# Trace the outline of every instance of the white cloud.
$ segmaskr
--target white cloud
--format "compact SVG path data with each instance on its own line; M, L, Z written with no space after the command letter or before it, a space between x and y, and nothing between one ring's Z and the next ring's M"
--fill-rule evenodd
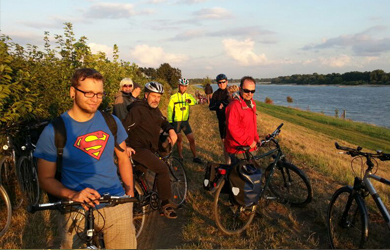
M92 53L95 54L99 52L103 52L105 53L107 57L111 57L113 54L113 48L106 45L93 43L89 43L88 45L90 48Z
M324 65L337 68L347 66L351 61L352 57L349 56L344 54L336 57L324 58L323 57L319 58L319 62Z
M131 55L136 61L140 66L149 67L157 67L161 64L166 62L171 64L172 63L180 63L188 59L188 56L180 54L176 54L168 53L164 52L163 48L159 47L152 47L148 45L137 45L130 53Z
M196 18L201 20L206 19L231 19L232 17L232 13L227 10L223 8L217 7L213 8L204 8L198 11L194 12L194 16L196 16Z
M264 64L268 63L268 60L264 54L257 55L253 50L254 46L254 41L250 39L247 39L243 41L239 41L234 39L226 39L222 41L225 50L228 56L229 56L238 62L240 65L245 66Z
M134 6L133 4L110 3L105 3L101 2L103 3L97 3L91 6L89 10L85 13L85 16L91 18L100 18L113 19L128 18L135 15Z

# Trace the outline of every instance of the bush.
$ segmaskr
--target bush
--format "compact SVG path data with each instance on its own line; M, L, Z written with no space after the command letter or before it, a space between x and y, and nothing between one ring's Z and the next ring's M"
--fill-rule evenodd
M273 100L268 97L266 97L265 102L265 103L269 104L273 104Z
M287 96L287 102L289 103L293 103L293 98L291 96Z

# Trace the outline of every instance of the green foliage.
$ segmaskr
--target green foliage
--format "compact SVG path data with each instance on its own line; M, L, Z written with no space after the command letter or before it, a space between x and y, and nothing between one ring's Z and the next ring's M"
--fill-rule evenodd
M175 88L178 86L178 82L181 77L181 70L176 68L172 68L168 63L164 63L160 65L160 66L157 70L157 77L161 79L164 79L171 87Z
M77 68L85 67L97 69L105 78L105 91L107 95L100 108L106 108L113 103L115 94L119 89L119 83L123 78L128 77L143 86L147 81L136 64L119 60L119 48L114 44L112 61L103 53L92 54L88 46L86 37L81 37L77 40L74 36L73 28L71 23L64 23L64 35L54 35L55 48L52 48L49 31L44 33L44 51L39 51L38 47L30 44L23 48L4 35L0 37L0 125L21 122L39 117L44 118L53 118L69 109L73 103L69 97L70 79Z
M212 81L207 75L206 80L205 78L202 84L203 88L204 87L208 84L212 85L210 84L212 84Z
M293 103L293 98L291 96L287 96L287 102L289 103Z
M267 97L266 96L265 103L269 104L273 104L273 100L271 98Z

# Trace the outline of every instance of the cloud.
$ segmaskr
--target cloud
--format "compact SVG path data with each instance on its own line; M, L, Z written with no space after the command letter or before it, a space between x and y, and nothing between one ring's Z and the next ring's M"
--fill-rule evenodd
M351 48L353 52L357 55L362 56L377 56L384 52L390 51L390 38L373 38L376 36L382 31L388 29L384 26L375 26L357 34L343 35L334 38L326 39L322 42L318 44L313 44L307 45L302 48L304 50L315 50L335 48L339 47L344 48Z
M146 45L138 45L130 52L131 56L142 66L153 67L157 67L161 64L166 62L171 64L172 63L180 63L188 59L188 56L185 55L168 53L164 52L163 48L159 47L153 47Z
M261 64L265 64L269 61L268 60L265 55L265 54L258 55L253 52L254 45L254 41L250 39L247 39L243 41L239 41L234 39L226 39L222 41L225 51L229 57L230 57L237 61L240 65L245 66L256 65Z
M106 45L93 43L89 43L88 46L90 47L91 51L91 52L95 54L99 52L103 52L105 53L107 57L111 57L113 54L113 48Z
M44 34L40 35L38 35L35 33L28 32L24 32L16 31L17 32L1 33L3 34L10 37L12 40L14 42L22 46L24 46L28 44L35 45L39 46L44 44L43 37L44 39ZM52 36L51 39L53 39Z
M213 19L211 20L218 19L231 19L233 15L232 13L227 10L223 8L217 7L213 8L204 8L200 10L193 13L193 14L196 18L197 19L203 20L206 19Z
M115 19L128 18L135 15L136 13L134 10L134 5L132 4L110 3L97 3L93 5L89 8L89 10L85 13L85 17L90 18L111 19Z
M169 40L173 41L187 41L195 38L199 38L205 36L205 34L204 30L200 29L196 29L194 30L190 30L183 32L182 32L178 34L174 37Z
M261 26L257 25L255 26L240 27L234 28L230 28L217 31L208 33L208 35L213 36L229 36L227 37L236 36L240 36L249 37L253 38L259 36L273 35L276 34L275 32L261 28Z

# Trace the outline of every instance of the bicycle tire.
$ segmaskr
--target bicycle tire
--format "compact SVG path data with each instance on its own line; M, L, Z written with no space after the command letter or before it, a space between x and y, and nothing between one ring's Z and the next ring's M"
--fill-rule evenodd
M330 242L331 248L354 249L364 248L364 245L368 238L368 220L367 211L363 199L358 195L353 197L351 206L347 212L347 216L343 218L349 196L352 194L353 188L346 186L337 190L333 195L327 211L328 236Z
M170 198L171 203L179 207L185 202L187 196L188 188L187 178L186 175L185 170L182 164L177 157L170 157L167 162L169 169L171 184L171 188L172 192L171 199Z
M228 235L238 234L244 231L251 223L255 215L254 207L249 208L245 208L241 206L237 205L232 202L230 193L224 191L225 180L222 180L216 190L214 200L213 208L215 221L219 229L224 233Z
M144 206L138 202L134 202L133 205L133 222L136 232L136 237L138 238L141 234L145 224L146 218L146 206ZM134 182L135 184L135 197L140 197L138 196L144 195L144 193L140 185L136 182Z
M10 156L5 156L0 159L0 180L3 187L6 191L11 202L12 209L16 210L20 208L23 203L23 195L20 189L20 187L17 180L16 171L15 167L12 165L14 165Z
M302 207L306 205L311 202L313 194L312 188L309 180L305 173L293 164L286 162L278 162L270 182L269 188L274 195L278 197L280 202L290 204L291 206ZM270 164L266 170L266 177L268 178L272 164Z
M10 199L6 191L2 185L0 184L0 232L0 237L1 237L6 233L9 228L11 223L12 213L12 208Z
M27 156L23 156L19 158L17 165L17 169L16 167L18 181L23 194L25 199L29 205L34 205L38 203L40 196L39 184L38 179L37 173L36 166L32 165L35 162L30 160Z

